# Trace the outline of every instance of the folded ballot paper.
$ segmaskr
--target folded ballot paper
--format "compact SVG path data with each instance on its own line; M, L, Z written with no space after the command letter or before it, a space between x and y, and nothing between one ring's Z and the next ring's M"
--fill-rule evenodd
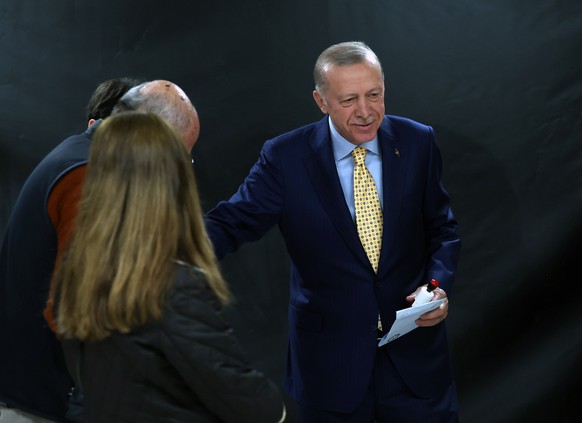
M446 299L439 299L439 300L428 302L418 306L405 308L397 311L396 318L392 326L387 334L383 336L379 342L378 347L380 347L392 341L393 341L418 327L415 322L420 316L439 307Z

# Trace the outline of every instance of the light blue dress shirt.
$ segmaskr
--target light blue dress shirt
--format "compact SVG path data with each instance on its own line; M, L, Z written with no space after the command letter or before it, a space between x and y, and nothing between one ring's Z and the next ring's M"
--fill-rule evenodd
M354 160L350 153L356 146L348 141L340 135L329 118L328 119L332 142L332 146L336 167L345 198L346 203L354 220L355 220L355 212L353 186ZM366 165L374 179L379 196L381 205L383 209L382 161L377 136L372 140L361 145L368 150L366 157Z

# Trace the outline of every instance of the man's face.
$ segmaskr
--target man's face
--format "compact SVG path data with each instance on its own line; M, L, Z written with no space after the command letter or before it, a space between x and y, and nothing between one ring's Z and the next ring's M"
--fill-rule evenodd
M375 137L383 119L385 111L384 98L384 83L380 68L376 63L368 61L348 66L330 66L325 73L328 86L327 90L323 96L317 91L313 92L314 99L323 113L329 114L334 126L345 139L357 145L370 141Z

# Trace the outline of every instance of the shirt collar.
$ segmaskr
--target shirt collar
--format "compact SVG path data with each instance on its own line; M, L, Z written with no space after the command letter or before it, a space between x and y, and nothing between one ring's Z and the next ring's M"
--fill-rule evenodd
M339 134L334 125L330 117L328 120L331 136L334 155L334 159L336 162L350 155L352 151L356 146L352 143L347 140ZM362 144L367 150L377 155L380 155L377 135L370 141Z

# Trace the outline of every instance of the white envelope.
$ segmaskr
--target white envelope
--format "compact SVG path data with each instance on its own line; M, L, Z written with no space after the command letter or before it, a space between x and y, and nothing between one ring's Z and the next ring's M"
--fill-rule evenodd
M380 347L410 332L418 327L415 322L420 316L439 307L446 299L441 299L429 302L418 306L405 308L397 311L396 318L389 332L380 339L378 346Z

